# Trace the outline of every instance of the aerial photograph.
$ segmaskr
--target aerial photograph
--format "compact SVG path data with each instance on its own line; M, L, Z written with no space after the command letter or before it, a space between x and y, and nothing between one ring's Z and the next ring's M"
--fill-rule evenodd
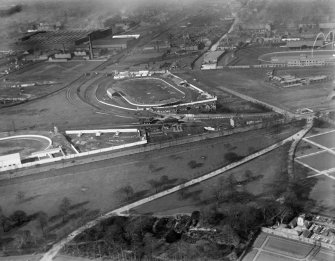
M335 0L0 0L0 261L314 261L335 261Z

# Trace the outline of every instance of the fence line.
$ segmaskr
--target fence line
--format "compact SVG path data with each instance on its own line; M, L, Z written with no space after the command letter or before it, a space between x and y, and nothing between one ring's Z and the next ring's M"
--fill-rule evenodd
M24 169L14 169L10 171L5 171L0 174L0 180L15 178L31 175L45 171L77 165L115 158L146 152L152 151L186 144L230 135L264 128L286 123L293 122L286 119L279 119L271 122L261 123L240 128L236 128L229 130L224 130L220 132L216 132L196 135L197 136L182 138L166 142L151 144L147 144L147 140L139 141L139 142L116 146L111 148L108 148L71 155L29 163L25 163ZM116 150L131 147L136 145L137 147L125 150L114 151ZM30 168L34 166L37 168Z

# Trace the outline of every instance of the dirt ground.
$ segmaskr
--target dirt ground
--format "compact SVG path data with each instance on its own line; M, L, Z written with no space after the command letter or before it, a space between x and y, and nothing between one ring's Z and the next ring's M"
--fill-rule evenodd
M281 88L273 86L271 84L264 81L268 70L264 69L252 69L244 70L242 69L230 70L214 70L197 72L185 77L198 79L197 81L205 84L214 91L215 90L219 91L221 86L225 87L271 104L275 106L295 112L299 108L310 108L315 111L325 109L335 108L335 101L326 100L333 87L331 82L288 88ZM302 68L300 69L296 69L284 70L292 74L296 74L296 73L308 75L310 70L314 74L317 69L320 75L333 73L332 68Z

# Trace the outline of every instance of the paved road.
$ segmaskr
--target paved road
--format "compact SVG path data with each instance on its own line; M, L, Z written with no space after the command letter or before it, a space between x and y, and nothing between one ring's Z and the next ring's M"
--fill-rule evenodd
M187 182L164 191L158 193L111 211L98 218L95 220L89 222L83 226L74 231L62 240L53 245L53 246L49 251L45 253L41 259L41 261L51 261L65 245L71 241L75 237L84 231L94 226L103 220L115 215L126 213L133 208L137 207L144 204L154 200L165 196L178 191L184 188L192 186L201 182L209 179L248 162L265 154L289 142L294 141L301 138L302 135L304 135L305 129L303 129L290 137L285 139L262 150L256 153L250 155L246 157L239 161L233 163L197 178L191 180Z

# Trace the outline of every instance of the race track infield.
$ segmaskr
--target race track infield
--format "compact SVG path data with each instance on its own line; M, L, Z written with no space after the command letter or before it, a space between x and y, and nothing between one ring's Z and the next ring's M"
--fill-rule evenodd
M182 100L185 94L181 91L175 89L164 81L158 78L146 78L144 79L138 78L134 79L129 79L118 82L114 84L113 89L118 90L127 96L126 97L140 104L158 104L163 101L167 101L171 99L178 100Z

